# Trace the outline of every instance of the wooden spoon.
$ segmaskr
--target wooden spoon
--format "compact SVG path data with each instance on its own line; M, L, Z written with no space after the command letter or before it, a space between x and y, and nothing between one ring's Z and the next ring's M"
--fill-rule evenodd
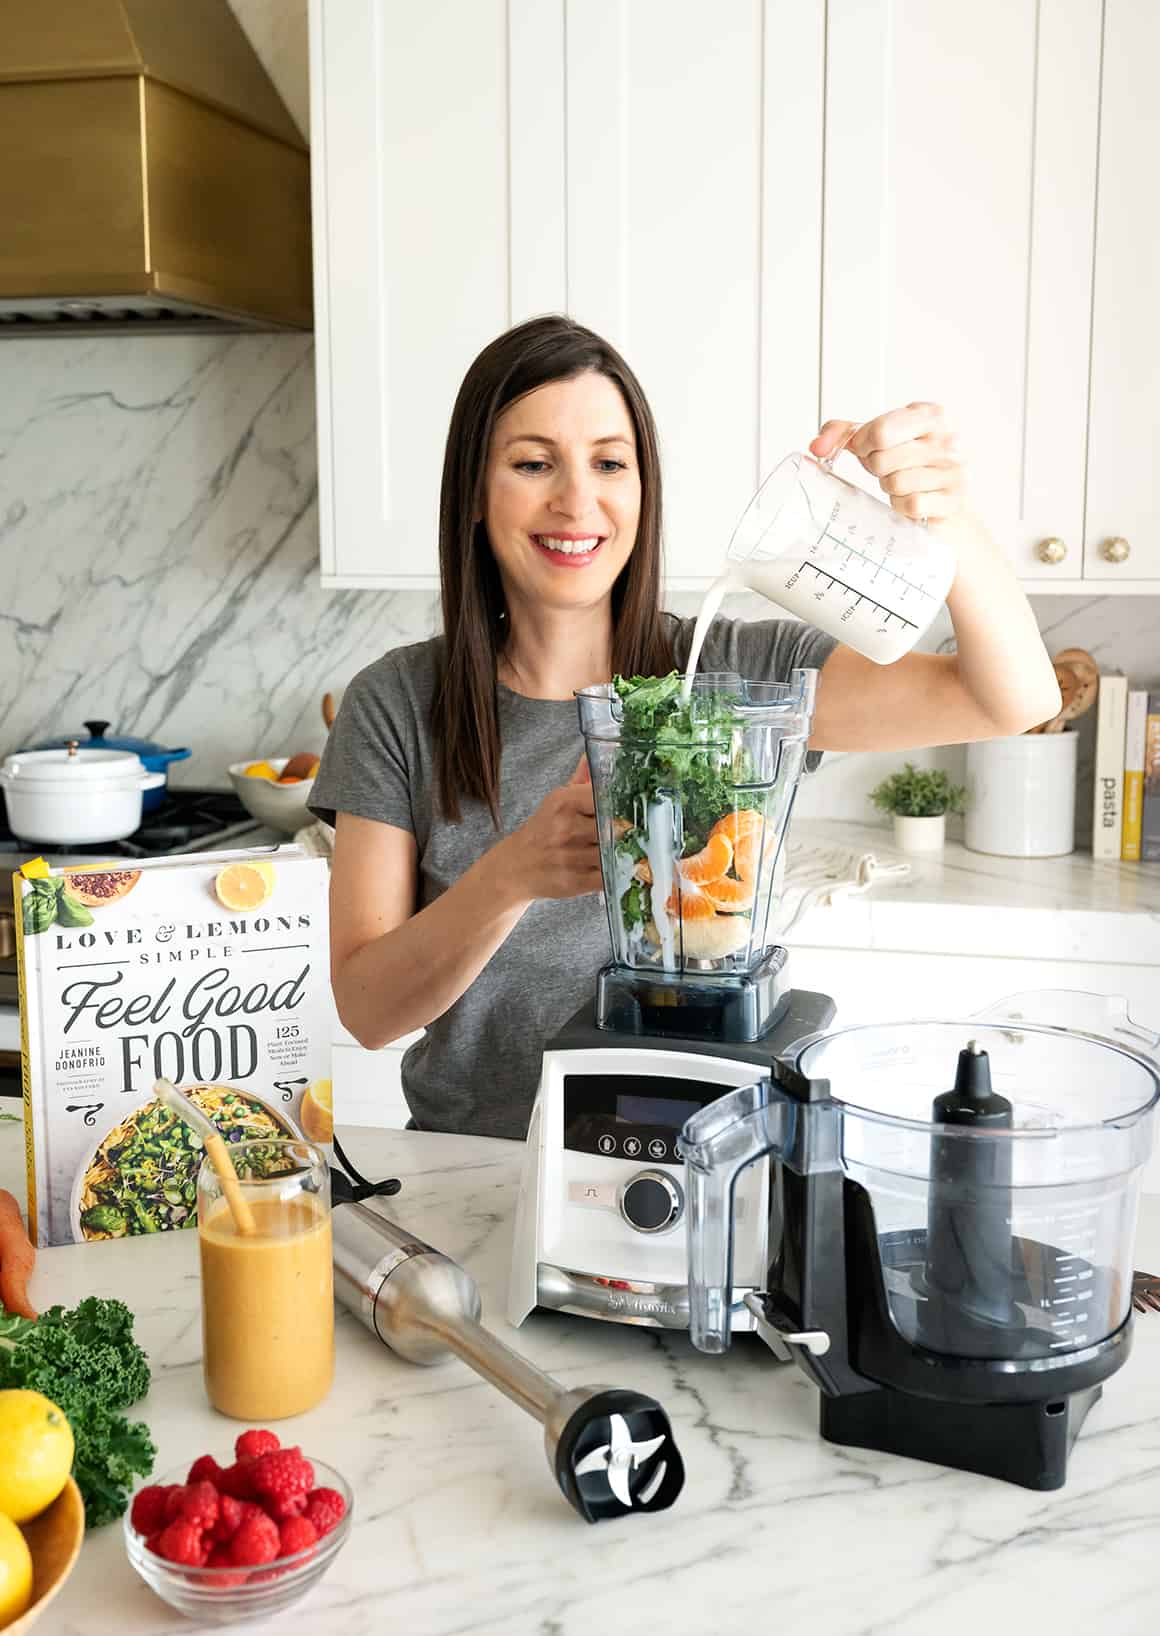
M1095 701L1098 691L1098 677L1089 680L1070 663L1055 659L1053 666L1061 693L1061 708L1055 716L1031 731L1053 734L1061 733L1067 724L1086 712Z

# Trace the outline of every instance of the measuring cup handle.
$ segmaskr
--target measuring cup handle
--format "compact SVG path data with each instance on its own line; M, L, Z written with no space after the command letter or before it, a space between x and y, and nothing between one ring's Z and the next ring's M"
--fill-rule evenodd
M839 444L830 455L819 459L818 463L820 467L828 473L832 473L835 461L838 457L847 447L850 441L865 423L852 423ZM924 510L917 520L924 529L928 526L928 518Z
M851 439L861 428L866 423L852 423L836 448L828 456L820 458L819 463L826 471L832 471L835 462L838 457L846 448Z

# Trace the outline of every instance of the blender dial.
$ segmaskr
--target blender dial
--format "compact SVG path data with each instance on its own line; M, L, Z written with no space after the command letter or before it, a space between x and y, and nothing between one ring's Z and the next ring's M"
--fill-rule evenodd
M622 1217L635 1230L642 1233L660 1233L671 1229L681 1219L684 1209L684 1196L680 1185L661 1170L650 1170L637 1173L620 1189L619 1206Z

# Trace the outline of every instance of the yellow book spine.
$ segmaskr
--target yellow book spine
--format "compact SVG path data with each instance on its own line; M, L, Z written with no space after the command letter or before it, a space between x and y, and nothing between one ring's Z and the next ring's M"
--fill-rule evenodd
M1129 770L1125 769L1124 804L1121 857L1122 861L1141 861L1142 818L1144 778L1142 769Z

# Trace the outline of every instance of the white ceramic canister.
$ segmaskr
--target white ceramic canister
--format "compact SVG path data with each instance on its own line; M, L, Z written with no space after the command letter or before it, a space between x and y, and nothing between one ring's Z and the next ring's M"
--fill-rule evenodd
M967 805L964 836L967 849L981 853L1012 857L1048 857L1068 855L1074 851L1077 733L1067 731L1056 734L1025 734L969 744L967 751Z
M165 783L165 771L148 772L135 752L68 748L17 753L6 758L0 772L10 829L18 839L45 844L78 844L125 839L141 826L142 794Z

